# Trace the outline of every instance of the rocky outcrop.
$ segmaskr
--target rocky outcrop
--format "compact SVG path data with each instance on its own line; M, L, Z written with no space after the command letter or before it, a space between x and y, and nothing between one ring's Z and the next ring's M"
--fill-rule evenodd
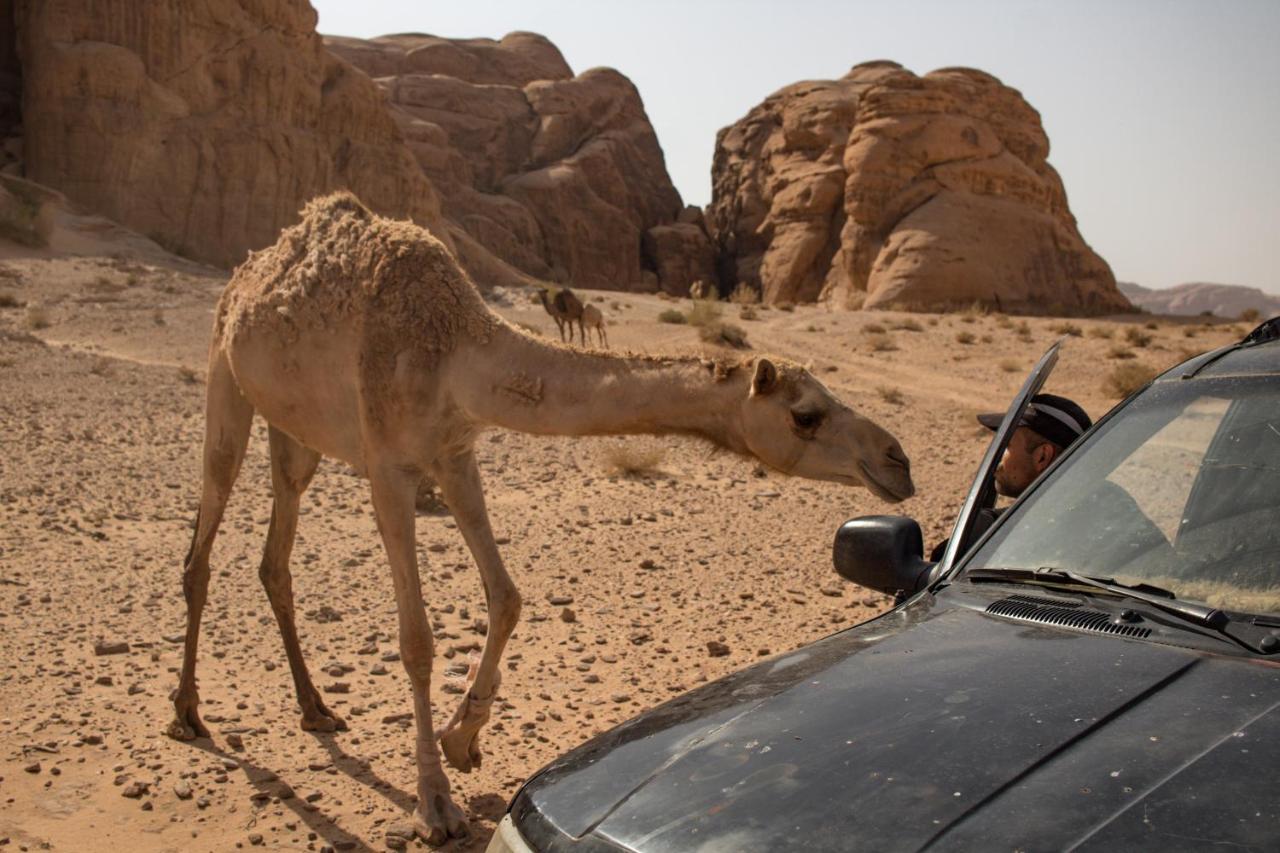
M1267 294L1258 288L1236 285L1194 282L1161 289L1153 289L1122 281L1119 285L1120 290L1133 304L1153 314L1181 315L1198 315L1209 314L1222 318L1234 319L1249 311L1255 311L1263 319L1280 315L1280 295Z
M326 37L328 48L377 79L419 165L440 193L443 215L466 235L457 237L461 256L470 269L467 246L479 246L529 276L591 288L685 292L693 278L711 267L711 250L704 226L681 217L681 200L666 171L663 155L636 88L619 72L599 67L575 76L554 45L534 33L513 33L501 39L448 40L426 35L394 35L372 40Z
M838 81L806 81L783 88L718 135L713 170L713 199L709 212L722 288L743 282L758 288L767 302L830 300L849 308L943 308L980 301L1011 312L1103 313L1130 309L1107 265L1080 238L1059 176L1047 162L1049 144L1037 114L1017 92L986 73L970 69L943 69L920 77L889 61L860 64Z
M414 219L449 241L435 191L418 166L376 86L364 74L327 52L315 31L316 13L305 0L205 0L193 4L156 0L16 0L18 50L22 65L26 176L63 191L70 198L189 256L223 265L237 264L249 249L271 244L282 227L296 220L303 202L334 187L349 187L378 212Z

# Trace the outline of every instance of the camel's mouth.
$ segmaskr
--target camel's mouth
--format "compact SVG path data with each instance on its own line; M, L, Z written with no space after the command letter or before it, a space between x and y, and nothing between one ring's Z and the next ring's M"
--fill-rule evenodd
M894 503L898 503L914 495L915 489L908 475L904 484L898 484L890 485L883 482L871 473L866 463L859 463L861 477L848 479L855 480L860 484L864 485L874 494L884 500Z

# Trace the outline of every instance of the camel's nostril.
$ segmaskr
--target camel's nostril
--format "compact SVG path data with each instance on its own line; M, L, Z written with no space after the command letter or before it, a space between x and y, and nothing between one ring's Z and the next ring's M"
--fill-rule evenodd
M910 467L910 463L908 458L899 446L891 446L886 450L885 455L890 462L896 464L909 471Z

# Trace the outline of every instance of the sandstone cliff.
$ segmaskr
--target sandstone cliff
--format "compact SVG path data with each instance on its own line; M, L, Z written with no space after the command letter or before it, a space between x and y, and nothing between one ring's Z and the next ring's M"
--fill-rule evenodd
M457 243L464 262L469 262L469 245L478 245L530 276L594 288L665 291L684 294L693 280L711 276L711 247L700 217L681 216L681 200L667 173L662 151L634 85L617 71L598 67L575 76L557 49L541 35L513 32L499 41L484 39L452 40L410 33L371 40L325 37L329 49L377 79L418 162L441 196L444 215L467 235Z
M919 77L891 61L860 64L838 81L805 81L782 89L718 135L713 170L713 200L709 210L722 289L744 281L759 289L767 302L830 300L843 307L942 308L981 301L1012 312L1099 313L1129 310L1108 266L1081 240L1060 179L1047 160L1049 145L1037 114L1017 92L986 73L970 69L944 69Z
M247 250L272 243L281 227L295 220L304 201L337 186L349 187L378 212L413 218L449 241L434 190L419 168L369 77L328 53L315 31L316 13L305 0L202 0L185 4L156 0L16 0L17 45L22 68L26 176L59 189L75 202L127 225L188 256L224 265L239 263Z

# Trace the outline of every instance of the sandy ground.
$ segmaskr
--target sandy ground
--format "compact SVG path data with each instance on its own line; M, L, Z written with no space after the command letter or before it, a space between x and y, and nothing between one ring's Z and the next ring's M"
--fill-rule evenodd
M185 265L7 250L0 258L0 636L0 845L15 849L223 850L258 845L281 850L381 849L413 804L414 774L408 681L398 661L392 586L362 480L326 461L305 498L293 567L302 642L318 685L351 730L334 736L302 733L278 631L256 574L270 509L265 430L260 421L213 554L213 579L201 647L200 689L213 740L179 744L164 736L180 660L185 609L179 577L195 508L203 409L203 364L212 308L226 276ZM888 600L842 581L831 570L830 541L839 523L852 516L893 511L918 517L930 545L944 535L988 441L972 414L1003 407L1063 321L991 317L831 313L819 307L758 311L758 320L739 320L734 305L724 315L744 328L754 349L808 362L837 393L896 434L910 455L920 495L894 509L861 490L779 477L689 441L650 438L546 439L493 430L478 445L493 525L527 604L504 665L503 699L485 736L483 769L451 775L456 799L472 819L473 839L449 849L482 849L519 782L563 750L690 687L877 615ZM418 537L425 591L437 636L436 724L446 722L458 700L467 660L483 642L485 611L478 574L446 511L419 515ZM1118 346L1156 367L1239 337L1244 328L1124 318L1077 321L1049 390L1074 396L1098 417L1114 402L1102 386ZM613 345L651 353L699 349L697 329L657 322L661 310L689 306L651 296L591 294L606 312ZM516 297L494 307L511 319L555 334L542 309ZM648 473L622 477L609 466L619 447L654 457ZM568 622L551 596L571 597L576 621ZM1144 347L1123 343L1129 328L1152 337ZM127 644L127 652L96 654L98 644ZM895 348L876 350L877 323ZM727 644L727 656L711 657L708 641Z

